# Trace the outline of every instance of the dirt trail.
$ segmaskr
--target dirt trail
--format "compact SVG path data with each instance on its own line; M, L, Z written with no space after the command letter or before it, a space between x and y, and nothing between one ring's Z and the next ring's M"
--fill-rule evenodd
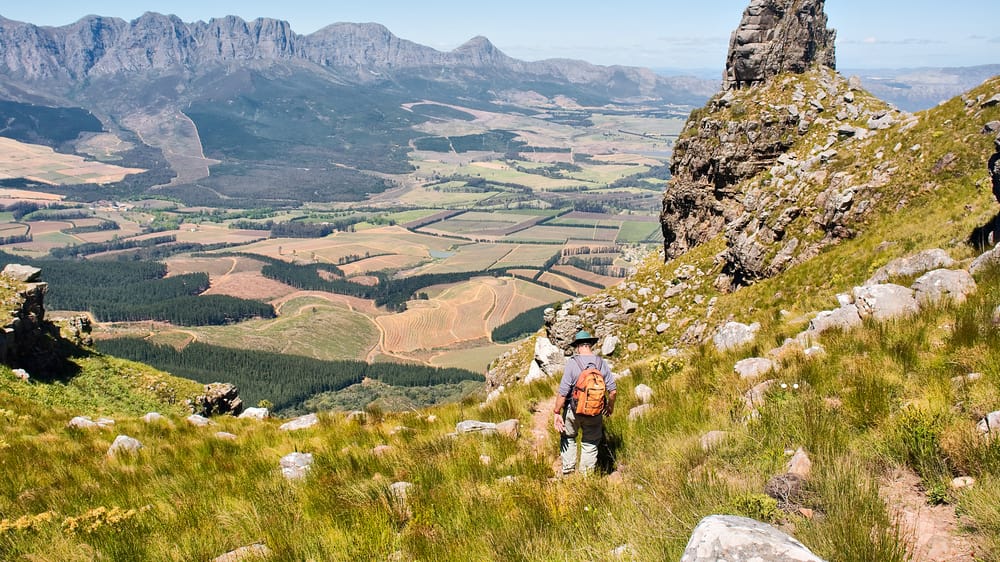
M880 493L898 522L900 530L908 544L914 562L973 562L976 544L966 536L959 534L959 523L953 506L949 505L932 506L927 504L925 496L920 487L920 478L910 470L898 470L880 487Z
M547 457L553 459L552 466L554 475L561 475L561 461L557 453L556 447L555 432L552 426L553 422L553 409L557 398L554 396L538 403L532 410L531 427L532 448L535 455Z

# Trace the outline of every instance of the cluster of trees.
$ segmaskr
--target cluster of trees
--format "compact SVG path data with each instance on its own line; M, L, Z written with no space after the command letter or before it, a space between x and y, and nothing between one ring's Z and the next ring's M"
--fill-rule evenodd
M52 248L49 253L53 258L62 259L85 256L98 253L135 248L144 248L169 243L176 242L176 235L162 236L144 239L115 239L105 242L94 242L62 247Z
M101 352L149 364L160 369L205 383L224 381L236 384L245 403L254 404L263 399L269 400L277 411L295 408L314 395L324 392L339 390L368 378L396 386L415 387L483 380L483 376L468 370L451 368L445 369L418 365L394 363L368 363L361 361L325 361L302 356L216 346L193 342L180 351L169 345L158 345L139 338L118 338L107 340L100 340L95 344Z
M103 220L99 223L94 225L82 226L78 226L63 230L63 232L67 234L80 234L105 231L120 230L120 226L117 222L111 221Z
M564 256L598 254L614 254L619 252L621 248L617 245L612 246L597 247L591 246L581 246L569 248L564 248L561 253Z
M527 310L519 314L507 322L493 329L491 333L491 340L497 343L511 343L536 332L541 328L544 323L543 316L543 311L553 305L544 305Z
M219 295L201 295L209 286L208 274L196 273L166 277L166 267L163 263L143 261L101 261L31 260L0 252L0 267L9 263L25 263L42 269L42 277L50 286L46 304L48 308L91 312L99 321L122 321L159 320L181 325L219 325L256 317L273 318L275 314L273 307L265 303Z
M23 234L21 235L12 235L0 237L0 245L6 245L22 243L30 242L34 239L30 234Z
M628 269L623 267L614 265L614 258L609 256L597 256L586 259L582 259L574 256L569 258L566 263L583 270L592 272L603 276L621 278L627 277ZM600 286L601 285L564 273L560 274L594 286Z

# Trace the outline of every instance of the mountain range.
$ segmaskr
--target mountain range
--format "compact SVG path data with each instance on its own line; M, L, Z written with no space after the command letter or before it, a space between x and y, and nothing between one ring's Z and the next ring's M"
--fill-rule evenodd
M287 22L262 18L249 22L232 16L188 24L173 16L149 13L131 22L92 15L64 27L41 27L0 18L0 98L18 104L17 112L32 114L38 105L81 109L80 122L98 118L104 129L135 148L116 155L122 165L151 170L111 188L111 196L125 197L167 184L159 193L192 203L234 206L266 200L273 205L310 201L357 200L390 187L390 181L372 174L409 172L410 141L423 135L413 128L440 115L404 105L416 102L535 116L552 109L596 107L630 111L653 109L685 115L691 105L703 103L715 89L713 82L693 78L661 76L648 69L598 66L571 60L525 62L508 57L481 36L451 51L441 52L397 37L379 24L337 23L306 36L295 34ZM47 137L50 132L32 125L38 118L27 117L7 127L26 129L25 139L73 153L77 147ZM109 191L75 187L62 192L75 198L109 197Z

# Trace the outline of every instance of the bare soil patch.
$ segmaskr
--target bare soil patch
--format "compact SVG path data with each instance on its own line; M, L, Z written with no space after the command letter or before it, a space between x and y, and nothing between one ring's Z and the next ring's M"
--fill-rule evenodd
M975 562L976 545L970 538L959 533L959 523L954 506L948 505L931 506L926 503L926 497L921 489L919 477L913 471L898 469L880 486L880 494L897 520L901 534L907 542L913 562Z

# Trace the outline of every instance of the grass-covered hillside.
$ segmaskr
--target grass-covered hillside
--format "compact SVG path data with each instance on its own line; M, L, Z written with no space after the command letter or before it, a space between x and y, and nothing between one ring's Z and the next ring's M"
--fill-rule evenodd
M733 371L737 360L766 354L806 328L808 321L893 258L941 247L964 267L980 252L968 243L974 231L1000 212L986 170L996 134L982 134L984 123L1000 119L1000 107L980 104L1000 91L996 78L966 96L920 114L913 129L880 132L864 150L881 151L902 170L882 192L879 207L846 239L770 279L724 294L712 288L725 242L722 236L667 263L653 257L630 279L607 293L637 302L638 310L613 327L622 340L613 357L617 371L632 371L619 381L619 404L606 426L602 477L553 479L557 445L549 407L556 380L512 386L485 407L476 399L427 410L388 414L370 410L364 418L320 414L318 426L295 431L278 430L280 421L216 418L214 426L194 427L178 411L135 401L133 390L76 388L94 376L89 366L68 383L26 383L0 371L0 558L14 560L209 560L240 547L265 544L270 560L678 560L697 521L712 513L740 514L778 525L826 560L1000 560L1000 440L983 437L975 427L985 414L1000 409L1000 332L993 319L1000 300L1000 270L993 266L976 274L977 290L962 304L945 301L906 317L825 332L814 340L825 352L809 356L786 347L778 371L747 381ZM722 353L705 341L728 319L762 324L754 342ZM777 501L772 477L785 473L790 453L800 448L810 456L811 472ZM499 421L519 419L519 437L453 433L461 420ZM281 457L296 452L312 454L314 462L303 480L287 480L278 468ZM627 419L638 383L652 387L651 407L642 418ZM77 430L66 426L74 415L115 417L111 429ZM144 445L136 454L107 455L118 434L134 437ZM860 153L828 163L861 171L872 163ZM754 401L755 413L745 403L746 392L766 378L776 381ZM147 407L167 413L166 420L148 424L139 417ZM934 168L948 152L957 155L945 172ZM972 487L953 488L954 477L974 477ZM688 287L668 299L662 295L683 283ZM597 295L570 307L582 310ZM95 364L118 364L96 355ZM891 278L908 287L912 278ZM657 335L659 322L672 324Z

